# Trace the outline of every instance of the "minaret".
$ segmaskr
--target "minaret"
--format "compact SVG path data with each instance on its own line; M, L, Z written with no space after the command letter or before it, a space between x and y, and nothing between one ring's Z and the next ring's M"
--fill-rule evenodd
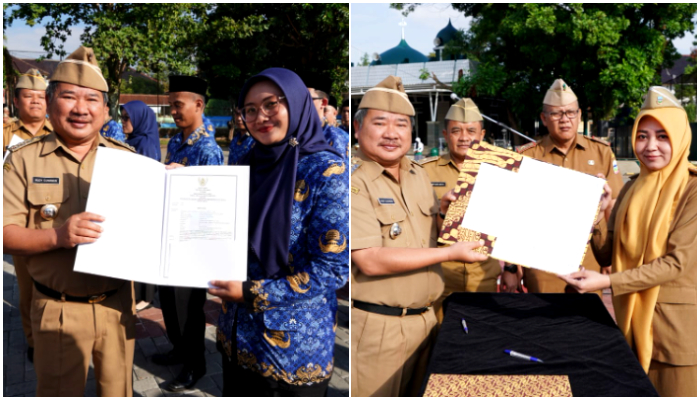
M399 24L400 27L401 25L402 33L402 40L405 40L405 26L408 24L405 22L405 18L402 17L402 21Z

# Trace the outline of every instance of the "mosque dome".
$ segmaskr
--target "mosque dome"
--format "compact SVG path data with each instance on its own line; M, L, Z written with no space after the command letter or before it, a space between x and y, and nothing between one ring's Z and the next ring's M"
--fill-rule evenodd
M453 39L458 31L451 23L451 19L450 19L447 26L440 30L434 40L434 44L437 48L437 46L444 46L448 42Z
M420 63L429 61L427 56L414 49L408 45L404 38L400 43L395 47L388 50L380 54L380 59L372 61L370 65L385 65L407 63Z

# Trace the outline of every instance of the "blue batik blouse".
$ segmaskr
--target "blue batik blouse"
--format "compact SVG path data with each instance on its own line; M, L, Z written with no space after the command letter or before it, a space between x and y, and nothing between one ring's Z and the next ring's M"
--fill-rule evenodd
M104 124L100 131L102 136L112 138L121 142L125 142L126 138L125 134L123 132L122 126L114 120L110 120L110 121Z
M223 165L223 152L216 142L214 137L215 133L213 126L206 118L203 124L188 136L187 141L183 141L183 133L181 132L171 138L168 143L165 164L178 163L187 166L216 165Z
M255 141L253 137L243 132L239 131L235 131L229 147L228 165L238 165L242 158L254 147Z

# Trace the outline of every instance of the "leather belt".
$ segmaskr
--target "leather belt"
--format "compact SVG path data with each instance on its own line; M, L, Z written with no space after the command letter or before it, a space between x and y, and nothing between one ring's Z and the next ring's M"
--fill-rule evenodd
M408 308L394 307L374 304L357 300L353 300L352 303L353 307L365 311L373 313L391 316L397 316L418 315L428 311L432 308L431 307L415 308Z
M73 296L58 292L43 285L35 281L34 280L34 285L39 292L47 296L58 300L84 303L88 303L92 304L101 302L110 296L116 293L118 289L116 289L100 294L88 296Z

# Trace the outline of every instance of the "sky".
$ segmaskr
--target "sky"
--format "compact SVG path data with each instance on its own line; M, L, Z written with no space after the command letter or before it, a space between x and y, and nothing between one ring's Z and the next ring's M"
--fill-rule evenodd
M374 53L381 53L397 45L401 39L401 26L402 16L400 12L390 8L388 3L382 4L352 3L351 8L351 62L358 64L363 53L367 53L371 58ZM450 3L444 4L423 4L405 18L405 37L408 44L425 55L433 51L433 41L438 31L446 26L450 17L456 29L467 29L470 21L462 14L452 9ZM4 33L6 39L5 44L9 50L33 51L38 53L16 53L18 57L29 58L38 57L44 53L39 41L45 30L40 23L31 28L22 21L16 21ZM79 25L74 28L65 45L68 55L80 45L79 37L85 26ZM690 54L695 33L673 41L680 54Z

